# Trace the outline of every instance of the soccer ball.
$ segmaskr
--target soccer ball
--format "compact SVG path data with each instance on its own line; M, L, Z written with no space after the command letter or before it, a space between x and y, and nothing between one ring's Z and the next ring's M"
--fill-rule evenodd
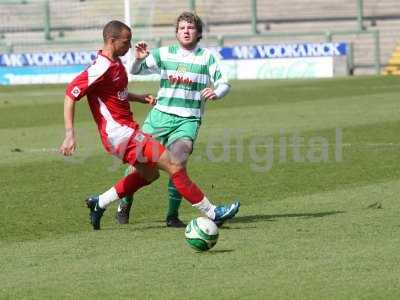
M217 226L214 222L207 218L203 217L198 217L198 218L191 220L187 226L185 232L186 241L189 246L198 251L206 251L210 249L216 245L219 235Z

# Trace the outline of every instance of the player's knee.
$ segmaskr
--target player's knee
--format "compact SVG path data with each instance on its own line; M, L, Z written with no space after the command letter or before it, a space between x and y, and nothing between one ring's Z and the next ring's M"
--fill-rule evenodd
M160 176L160 175L159 171L155 168L154 169L148 170L147 170L141 174L147 181L151 183L152 182L156 181Z
M181 162L170 160L172 159L169 159L165 161L164 167L163 169L168 172L170 176L171 175L175 173L184 168L184 166Z
M182 162L176 161L172 159L170 154L169 151L165 151L158 161L157 164L159 168L165 171L170 175L174 174L175 173L184 168L185 168L184 164Z
M168 162L168 172L170 175L175 173L179 171L185 167L183 163L178 161L176 161L172 159L171 158Z
M185 168L184 164L180 162L173 162L171 165L171 169L170 174L173 174Z
M184 166L186 163L193 149L193 144L191 140L179 140L171 144L168 148L168 150L171 154L171 160L175 163L179 163Z
M148 180L149 182L153 182L159 179L160 175L161 174L157 171L150 175L150 178Z
M160 176L160 174L158 169L156 166L146 163L141 163L137 162L135 165L135 168L143 178L150 183L157 180Z

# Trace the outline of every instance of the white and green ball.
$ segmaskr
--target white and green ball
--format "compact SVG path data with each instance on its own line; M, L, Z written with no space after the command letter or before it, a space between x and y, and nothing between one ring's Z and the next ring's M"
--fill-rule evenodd
M192 220L187 226L185 232L186 241L189 246L198 251L206 251L210 249L215 246L218 240L219 233L217 225L211 220L207 218L203 217L199 217Z

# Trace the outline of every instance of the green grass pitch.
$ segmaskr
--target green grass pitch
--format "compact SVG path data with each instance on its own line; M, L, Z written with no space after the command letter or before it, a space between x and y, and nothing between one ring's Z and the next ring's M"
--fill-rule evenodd
M164 228L167 177L163 175L159 181L137 193L132 224L119 226L114 219L115 204L106 211L101 231L94 232L88 222L88 213L83 201L86 196L104 191L122 176L124 168L117 160L104 153L86 102L82 100L77 107L76 128L79 147L75 156L66 159L56 152L63 138L63 101L64 85L0 87L0 299L396 299L400 298L399 268L400 224L400 79L393 77L359 77L320 80L232 81L232 91L224 100L208 104L197 144L189 165L189 172L214 202L221 203L239 199L242 204L239 215L221 229L219 243L208 253L196 253L184 243L184 230ZM182 206L181 216L186 223L200 214L185 202ZM157 88L154 83L135 83L130 90L155 92ZM142 122L149 107L135 103L134 112L136 119Z

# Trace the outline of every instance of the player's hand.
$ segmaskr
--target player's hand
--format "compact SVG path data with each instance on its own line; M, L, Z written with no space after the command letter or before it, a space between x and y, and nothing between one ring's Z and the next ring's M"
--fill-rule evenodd
M70 156L75 152L76 148L76 143L75 138L73 133L71 134L69 134L67 133L63 142L61 146L60 147L59 151L62 155L66 156Z
M213 89L209 88L206 88L201 91L201 93L202 97L206 100L214 100L218 99L218 98Z
M149 105L154 106L155 106L157 102L156 98L154 98L154 96L150 94L146 94L148 95L145 95L144 99Z
M149 55L149 48L147 43L143 41L139 42L140 43L135 44L134 49L135 47L134 54L136 59L141 60L145 58Z

